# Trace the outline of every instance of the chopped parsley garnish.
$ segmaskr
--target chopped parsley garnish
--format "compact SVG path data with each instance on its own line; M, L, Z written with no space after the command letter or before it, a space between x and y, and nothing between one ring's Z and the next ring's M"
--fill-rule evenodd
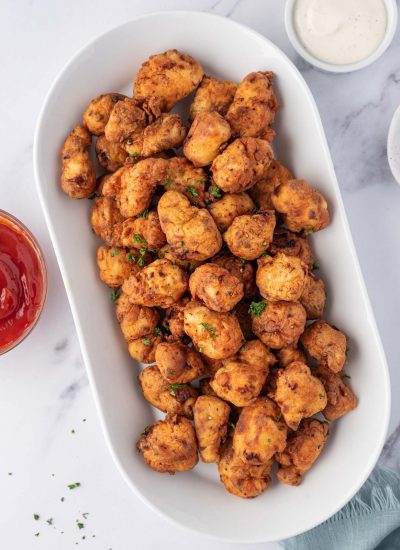
M312 228L308 228L307 230L306 228L306 235L309 235L314 233L314 230Z
M351 379L351 376L347 374L343 374L342 377L344 378Z
M350 347L348 346L346 346L346 348L345 352L346 356L347 356L350 350Z
M219 188L217 186L213 185L212 185L210 189L210 194L216 198L221 198L221 192Z
M160 327L156 327L153 331L154 334L158 336L161 336L162 334L162 329Z
M323 394L319 394L319 398L322 400L323 400L325 396Z
M236 426L233 422L229 422L228 425L233 429L237 428L236 427Z
M151 340L148 338L142 338L141 340L144 345L149 346L151 344Z
M252 301L250 305L248 312L252 317L259 317L264 311L266 307L266 303L264 301L256 302Z
M194 180L199 183L203 183L205 182L205 178L201 178Z
M87 518L89 514L90 513L82 513L82 517L83 515L84 519L88 519Z
M168 178L165 180L164 187L167 188L172 184L172 178Z
M139 156L139 154L135 151L133 151L129 153L130 158L131 157L134 157L135 158Z
M34 514L33 516L36 521L40 519L40 515L38 514Z
M271 441L271 438L267 438L267 442L270 443L271 443L272 439Z
M147 245L147 240L146 242L140 234L135 234L134 237L134 241L138 243L143 243L141 244Z
M201 322L200 324L204 329L210 333L210 336L213 341L217 335L216 332L216 328L212 326L205 322Z
M54 524L53 523L53 518L50 518L45 521L50 525Z
M134 263L135 263L136 259L136 255L132 253L128 253L126 256L129 262Z
M176 390L178 390L186 386L185 384L181 384L177 383L175 384L169 384L169 386L170 392L169 392L171 396L175 397L176 395Z
M121 290L120 288L116 289L112 289L111 292L111 299L115 302L118 298L120 294Z
M319 266L318 262L314 262L312 269L312 271L317 270L319 270L320 266Z
M239 258L239 261L242 263L246 263L246 260L242 258Z
M76 520L77 526L79 530L80 530L84 528L84 524L78 520Z
M267 251L264 251L260 256L260 257L264 257L267 256Z
M149 210L147 209L146 209L145 210L136 216L136 218L143 218L141 217L147 218L149 214Z
M119 254L120 252L121 251L117 249L113 249L111 252L111 256L113 257Z
M170 368L168 368L167 371L167 376L173 376L174 374L174 370Z
M198 194L195 187L193 186L188 186L187 188L190 195L194 198L198 197Z
M199 348L199 352L202 353L203 353L203 349L201 348Z
M184 241L180 241L179 245L182 247L184 246Z
M71 490L78 488L81 485L80 482L76 482L68 485L66 486Z

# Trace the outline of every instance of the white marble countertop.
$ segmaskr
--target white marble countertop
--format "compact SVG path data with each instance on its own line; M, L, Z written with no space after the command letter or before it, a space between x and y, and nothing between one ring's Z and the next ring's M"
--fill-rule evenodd
M391 371L393 402L389 438L380 461L400 470L400 401L400 376L398 353L400 295L398 288L400 277L400 189L391 176L386 157L386 140L390 119L400 99L400 37L398 33L392 46L378 62L363 71L346 75L325 74L310 67L296 56L286 37L283 22L283 0L146 0L81 0L77 3L58 0L3 0L0 4L1 97L0 106L1 120L0 207L22 219L39 238L48 260L50 284L46 308L34 333L20 346L0 359L0 520L1 548L5 550L70 550L76 547L100 550L144 550L161 546L166 550L200 549L219 550L233 548L233 545L212 542L180 530L159 518L132 493L115 468L104 441L88 384L68 303L37 197L32 171L32 151L34 127L43 98L56 74L75 51L96 35L139 14L164 9L194 9L214 12L244 23L269 37L297 63L315 96L327 135L355 243ZM80 481L80 487L71 491L66 485ZM264 544L268 550L277 549L276 544ZM80 530L77 521L85 525Z

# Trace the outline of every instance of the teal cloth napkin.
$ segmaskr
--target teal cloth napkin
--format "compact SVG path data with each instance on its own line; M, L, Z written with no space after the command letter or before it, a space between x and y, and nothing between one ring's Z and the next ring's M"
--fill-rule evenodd
M359 491L347 505L336 514L320 525L305 533L283 541L279 544L286 550L400 550L400 475L395 472L381 466L376 466L373 472Z

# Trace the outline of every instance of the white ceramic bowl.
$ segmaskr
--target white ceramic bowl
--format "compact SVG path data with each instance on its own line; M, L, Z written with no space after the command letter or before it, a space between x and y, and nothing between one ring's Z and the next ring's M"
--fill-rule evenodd
M206 13L186 12L166 12L137 18L104 34L79 51L63 69L49 91L40 115L35 138L34 155L35 174L41 201L68 295L93 393L110 450L123 476L138 495L162 515L179 525L207 536L226 541L254 543L286 538L307 530L331 516L351 498L366 479L376 462L384 443L390 408L390 393L387 366L355 252L322 126L314 100L301 75L284 54L264 37L233 21ZM351 348L347 370L351 375L351 383L360 400L358 408L335 424L329 441L321 456L298 488L276 484L259 498L248 501L231 496L219 481L216 465L199 464L193 471L172 476L158 474L149 469L135 449L135 443L144 427L160 416L144 399L138 386L137 375L140 368L130 357L116 321L109 290L98 278L95 255L99 242L90 229L88 219L91 201L73 201L63 194L58 184L60 175L59 152L64 139L73 126L81 121L82 113L90 100L101 92L114 91L132 93L133 78L141 63L150 55L174 47L192 55L203 64L206 73L238 81L251 71L271 69L276 75L276 86L282 107L276 122L277 137L274 144L277 157L297 175L306 178L324 193L330 205L332 225L310 238L321 267L321 275L326 283L329 296L326 317L350 336Z
M396 110L393 116L390 126L388 135L387 148L388 161L394 178L400 185L400 105Z
M396 31L397 26L398 10L396 0L384 0L387 12L387 28L383 40L377 49L367 57L357 62L349 64L335 64L322 61L309 52L303 45L298 36L294 26L293 15L295 5L297 0L286 0L285 11L285 25L288 36L291 43L299 55L311 64L320 69L330 72L342 73L349 72L361 69L369 65L378 59L386 50L392 41Z

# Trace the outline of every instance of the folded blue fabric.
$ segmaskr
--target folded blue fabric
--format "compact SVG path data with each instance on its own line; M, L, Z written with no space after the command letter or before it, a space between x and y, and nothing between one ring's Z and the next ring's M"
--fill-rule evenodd
M366 482L349 503L336 514L320 525L305 533L283 541L279 544L286 550L400 550L400 475L395 472L381 466L376 467Z

